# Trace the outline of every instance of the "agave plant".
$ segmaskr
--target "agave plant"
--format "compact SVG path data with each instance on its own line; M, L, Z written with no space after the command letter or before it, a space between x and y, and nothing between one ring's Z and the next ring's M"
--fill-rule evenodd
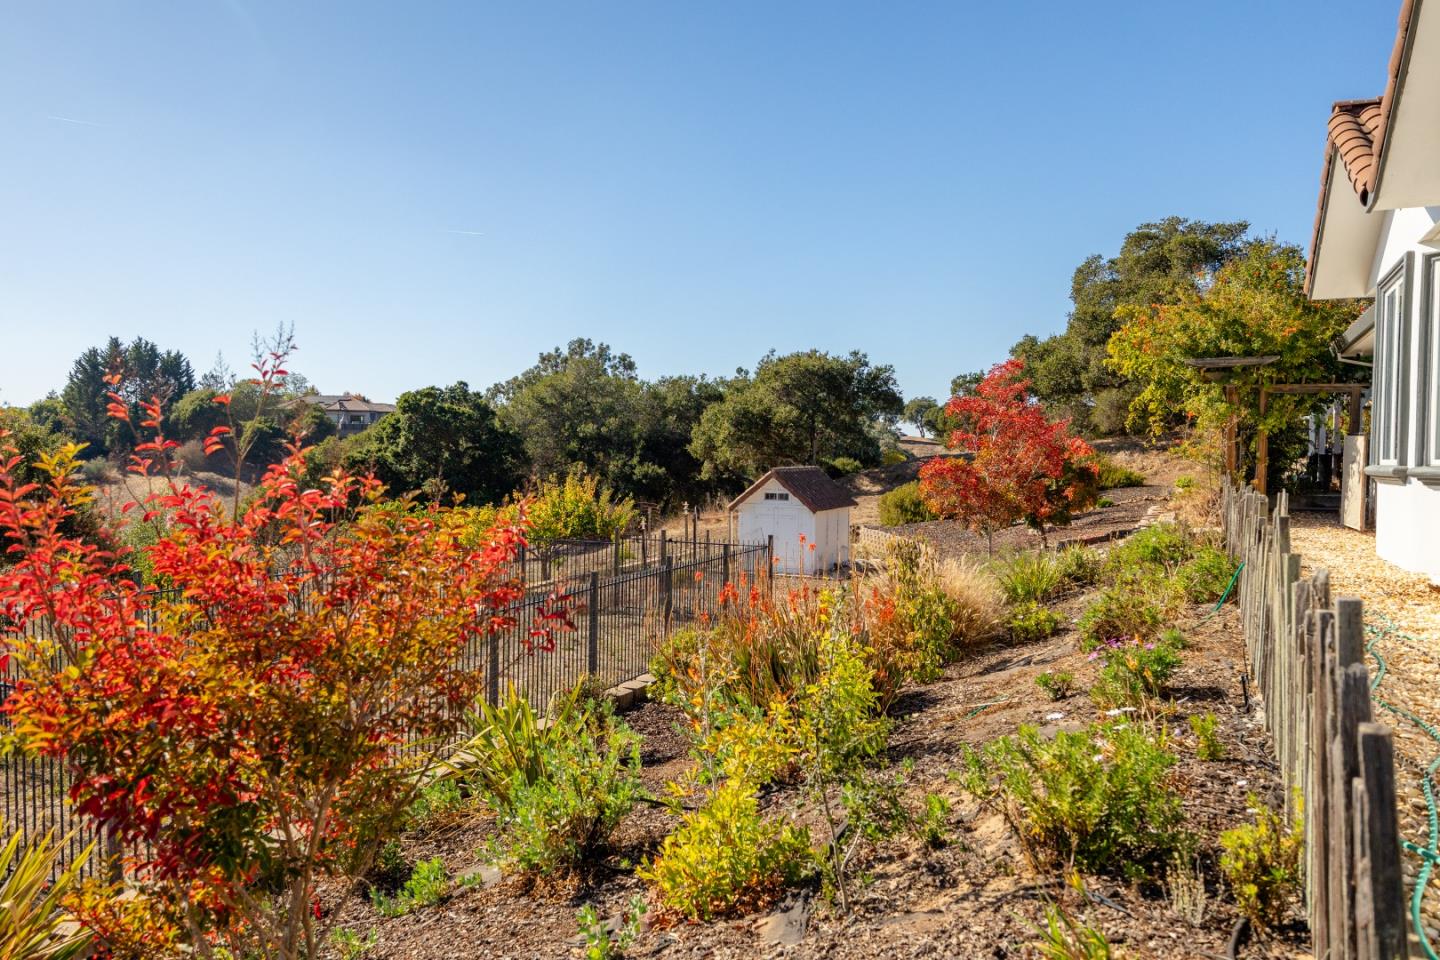
M0 929L0 960L71 960L82 955L89 947L91 934L68 916L60 903L74 885L81 865L87 860L93 846L89 847L64 871L51 881L59 850L67 841L55 844L53 831L33 845L23 845L21 832L14 833L0 852Z

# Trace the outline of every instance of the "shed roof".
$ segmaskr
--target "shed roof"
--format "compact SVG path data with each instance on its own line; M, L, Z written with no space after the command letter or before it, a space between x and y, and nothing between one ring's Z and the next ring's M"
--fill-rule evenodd
M816 513L829 510L854 507L858 504L845 490L817 466L784 466L770 470L731 502L728 508L732 510L759 491L772 477L811 511Z

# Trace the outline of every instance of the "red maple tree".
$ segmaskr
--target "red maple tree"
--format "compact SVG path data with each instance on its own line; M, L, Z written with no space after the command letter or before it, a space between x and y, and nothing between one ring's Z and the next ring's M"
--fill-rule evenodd
M150 909L130 930L97 930L102 939L139 934L141 956L161 956L161 944L181 937L196 956L316 957L323 935L316 899L321 876L364 869L436 760L414 744L444 740L458 730L484 676L473 662L489 634L512 623L508 610L524 595L510 564L523 543L522 519L499 522L474 546L465 527L440 508L405 511L371 509L383 492L375 479L335 473L317 487L305 484L304 451L295 445L239 510L226 509L214 494L170 479L131 510L159 528L158 542L143 549L159 590L139 585L125 552L70 533L70 520L91 496L76 478L80 446L71 444L39 465L50 478L44 485L21 482L15 445L0 431L0 542L13 562L0 570L0 657L18 660L23 675L4 703L10 746L64 760L75 807L129 853L126 868ZM162 436L160 404L150 402L140 425L153 437L137 447L132 470L167 475L173 443ZM116 915L102 897L82 919L98 927ZM542 627L528 641L548 648L554 643Z
M1047 544L1046 525L1066 525L1074 513L1093 504L1097 493L1098 469L1089 460L1094 450L1070 432L1068 420L1053 420L1033 397L1020 360L1014 358L993 368L972 394L952 398L944 409L960 426L952 433L949 445L963 455L930 460L920 471L921 493L930 509L940 517L958 519L985 536L993 553L993 533L1022 520L1038 531Z

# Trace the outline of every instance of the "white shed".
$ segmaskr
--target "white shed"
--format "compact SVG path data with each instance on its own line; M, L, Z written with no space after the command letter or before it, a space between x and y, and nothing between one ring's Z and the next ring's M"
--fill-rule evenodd
M820 574L849 561L850 511L857 503L818 466L789 466L772 469L731 502L729 509L735 518L737 538L742 543L763 543L773 536L777 572L791 574Z

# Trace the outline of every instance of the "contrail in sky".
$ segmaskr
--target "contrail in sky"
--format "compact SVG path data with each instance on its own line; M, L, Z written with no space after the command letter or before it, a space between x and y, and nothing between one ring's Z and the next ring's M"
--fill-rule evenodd
M104 124L92 121L85 120L55 115L48 115L47 119L75 124L100 127L105 125Z
M448 229L443 232L461 235L472 236L483 236L484 234L479 231Z

